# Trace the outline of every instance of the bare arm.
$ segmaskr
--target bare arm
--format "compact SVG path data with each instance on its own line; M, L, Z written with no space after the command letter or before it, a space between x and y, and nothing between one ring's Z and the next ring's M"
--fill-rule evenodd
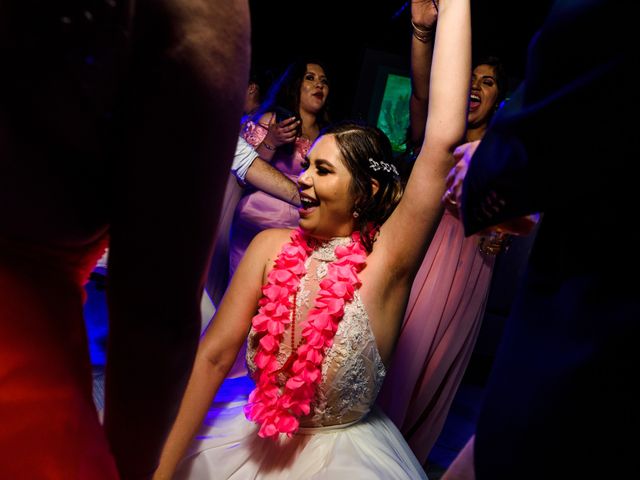
M136 3L127 98L117 115L122 125L122 137L109 168L113 182L109 191L112 208L109 277L109 305L110 329L106 389L105 430L122 479L149 478L156 467L162 445L176 414L195 354L199 333L199 305L226 178L220 172L229 170L236 141L244 94L241 79L248 78L249 42L249 20L247 0L141 0Z
M279 230L266 230L257 235L248 248L234 275L211 324L200 343L191 375L175 422L163 448L159 466L154 476L154 480L170 479L203 421L212 401L234 362L242 344L246 338L260 297L265 267L274 245L285 238Z
M259 157L256 158L247 172L245 180L256 188L265 192L294 206L300 206L300 201L299 192L297 184L284 175L284 174L264 160Z
M470 16L468 0L441 0L440 4L431 77L429 107L424 143L413 169L403 197L395 211L382 227L377 247L394 280L404 285L409 284L418 268L424 252L436 229L442 212L440 200L445 190L446 177L453 164L453 150L464 134L470 73Z
M429 94L429 81L433 51L433 42L435 33L437 12L432 0L412 0L412 19L414 32L411 42L411 84L412 88L410 100L410 142L415 147L419 147L423 142L427 117Z
M291 180L276 168L269 163L269 159L260 158L257 150L241 136L239 136L231 171L240 181L248 183L260 190L295 206L299 206L300 202L298 188L297 184Z

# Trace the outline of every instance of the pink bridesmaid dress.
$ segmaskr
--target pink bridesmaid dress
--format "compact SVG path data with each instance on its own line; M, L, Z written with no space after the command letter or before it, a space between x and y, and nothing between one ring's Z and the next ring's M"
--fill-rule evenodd
M233 274L252 239L261 231L268 228L294 228L298 226L299 215L296 207L260 191L247 186L243 188L238 185L237 180L230 178L225 195L221 220L218 226L217 237L207 285L207 289L216 308L220 301ZM288 177L295 181L302 170L302 163L311 145L311 141L306 138L298 137L295 143L292 155L281 151L276 151L271 163ZM260 144L267 134L267 128L260 124L249 121L244 128L242 135L254 147ZM248 374L245 363L246 345L243 345L227 378L235 378Z
M230 233L230 247L229 265L230 277L232 276L249 244L258 233L268 228L297 228L299 215L296 207L263 192L247 187L244 192L235 210ZM301 164L311 145L310 141L303 137L298 137L295 142L293 153L288 154L280 147L272 159L271 164L295 182L302 169ZM262 142L267 133L267 127L249 121L243 132L243 136L251 145L256 146Z
M496 256L480 252L478 235L465 238L462 225L455 217L445 212L413 284L401 332L378 403L402 432L419 461L424 464L441 431L454 396L464 374L479 332L487 301Z

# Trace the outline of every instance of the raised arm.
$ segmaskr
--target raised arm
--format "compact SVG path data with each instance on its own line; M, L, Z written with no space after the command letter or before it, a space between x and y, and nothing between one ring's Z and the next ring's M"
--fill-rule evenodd
M410 143L413 149L417 150L423 143L427 117L429 94L429 81L431 69L437 14L436 0L412 0L411 5L412 38L411 43L411 83L412 87L410 101Z
M163 442L175 417L196 351L200 328L200 300L226 178L236 142L249 63L249 14L246 0L145 0L136 2L133 16L131 64L126 100L114 114L123 128L108 170L112 183L106 193L110 203L111 236L108 291L110 331L106 386L105 430L123 480L149 478L156 467Z
M423 145L414 166L403 197L395 211L381 228L377 248L394 274L394 280L410 282L418 268L426 247L437 227L442 211L440 200L445 190L446 178L454 163L453 151L463 136L465 128L471 62L470 57L470 9L468 0L440 0L431 75L428 114Z
M157 480L171 479L178 465L202 423L211 404L220 386L230 370L243 343L247 336L251 323L251 319L256 312L258 301L262 294L261 289L266 263L273 245L279 231L267 230L257 235L248 248L234 275L211 324L200 342L191 374L177 417L162 452L159 466L153 478Z

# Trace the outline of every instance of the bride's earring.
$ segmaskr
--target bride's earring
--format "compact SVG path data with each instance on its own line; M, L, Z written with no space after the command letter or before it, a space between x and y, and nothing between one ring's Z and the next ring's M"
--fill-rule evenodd
M358 210L354 210L353 214L352 214L355 219L357 219L358 218L360 214Z

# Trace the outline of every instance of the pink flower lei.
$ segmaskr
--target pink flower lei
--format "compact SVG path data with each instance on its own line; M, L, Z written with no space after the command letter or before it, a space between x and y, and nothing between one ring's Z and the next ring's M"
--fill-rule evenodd
M285 327L291 323L291 310L296 308L292 300L306 271L305 262L312 250L308 243L318 242L307 238L298 228L291 233L291 242L285 244L275 261L275 265L268 275L267 282L262 288L263 296L260 300L258 313L252 320L253 329L262 335L255 356L257 387L251 392L248 403L244 408L245 415L250 420L260 424L259 436L276 438L281 432L291 437L299 428L299 418L310 413L311 403L315 398L317 387L321 380L321 368L327 349L331 347L339 324L344 314L344 307L353 297L355 291L361 284L357 275L365 265L367 253L360 241L360 235L356 232L351 235L352 241L349 245L338 245L335 249L336 260L329 264L326 277L322 280L313 308L308 314L302 332L302 341L292 355L293 362L288 362L281 368L278 363L277 358ZM283 387L278 384L278 377L283 372L288 379Z

